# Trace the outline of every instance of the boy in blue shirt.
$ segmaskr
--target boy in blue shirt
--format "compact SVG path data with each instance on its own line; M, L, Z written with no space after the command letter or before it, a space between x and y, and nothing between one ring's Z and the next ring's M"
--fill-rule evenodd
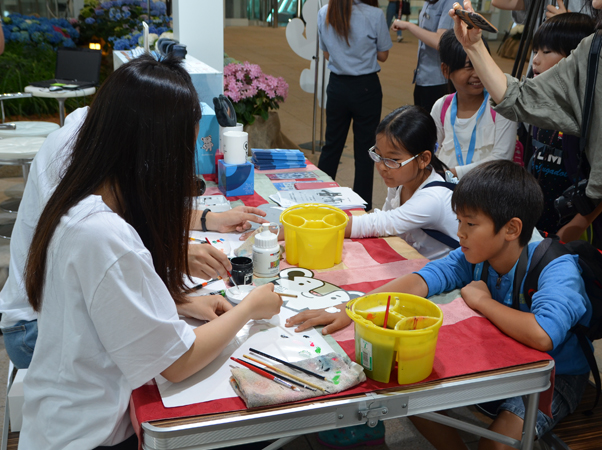
M520 311L512 308L513 282L517 261L526 246L529 262L538 243L529 243L535 224L543 210L543 195L535 179L525 169L510 161L500 160L482 164L465 176L457 186L452 197L452 206L458 217L458 235L461 247L453 251L445 258L431 262L418 272L401 277L378 288L373 292L403 292L428 297L459 288L467 305L482 314L507 335L528 346L546 352L554 358L556 367L552 411L553 419L538 410L536 429L537 436L542 436L577 407L587 382L589 367L575 335L569 330L578 323L588 326L592 312L578 264L578 256L564 255L552 261L542 270L530 310L524 299L521 286ZM516 439L521 439L525 410L521 396L502 401L495 412L496 417L489 429ZM467 448L454 429L415 417L410 417L418 429L437 449L454 450ZM332 333L347 323L337 314L304 312L290 319L288 326L304 321L297 331L318 324L330 323L328 332ZM496 449L511 448L490 440L482 439L478 449ZM481 281L481 273L485 260L489 263L487 282Z

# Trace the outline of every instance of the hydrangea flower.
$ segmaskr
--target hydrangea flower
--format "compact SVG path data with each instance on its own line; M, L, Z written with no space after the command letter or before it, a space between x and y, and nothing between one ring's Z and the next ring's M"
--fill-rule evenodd
M80 41L87 42L93 37L103 38L111 47L122 50L136 48L138 40L138 36L143 32L142 21L146 21L149 25L151 33L159 34L170 29L171 18L165 15L167 9L164 2L158 1L151 3L151 17L146 16L148 10L146 1L134 0L115 0L111 1L85 0L85 5L80 14ZM87 20L90 18L95 21Z
M267 121L269 110L278 109L280 103L286 99L288 92L288 85L282 77L274 77L263 73L258 65L246 63L231 63L224 67L224 94L233 102L238 121L244 124L253 124L255 116L259 115Z
M50 19L42 17L29 16L25 16L18 14L11 14L2 18L3 33L8 44L12 41L28 44L39 47L43 45L51 44L55 48L60 46L75 47L74 39L79 38L79 32L74 28L72 23L65 19Z

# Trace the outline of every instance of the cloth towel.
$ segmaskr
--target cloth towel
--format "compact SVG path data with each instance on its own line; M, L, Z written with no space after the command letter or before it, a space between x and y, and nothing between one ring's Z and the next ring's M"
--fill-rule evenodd
M232 368L230 382L234 390L243 400L248 408L258 407L297 401L319 396L341 392L361 383L367 379L361 366L350 359L347 355L342 356L334 352L297 362L294 364L323 376L331 381L325 381L280 364L273 364L273 366L306 380L312 384L322 387L328 391L327 393L318 390L314 391L307 389L292 390L256 373L245 367L241 368Z

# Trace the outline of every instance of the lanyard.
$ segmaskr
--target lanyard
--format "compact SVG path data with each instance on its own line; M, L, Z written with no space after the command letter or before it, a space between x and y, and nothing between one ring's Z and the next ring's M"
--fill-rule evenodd
M457 113L457 96L455 93L452 101L450 118L452 127L454 144L458 165L462 166L464 165L461 147L455 131L455 125ZM478 111L474 128L472 132L466 159L466 164L471 164L476 144L476 131L479 120L486 108L489 97L489 95L486 90L484 100Z

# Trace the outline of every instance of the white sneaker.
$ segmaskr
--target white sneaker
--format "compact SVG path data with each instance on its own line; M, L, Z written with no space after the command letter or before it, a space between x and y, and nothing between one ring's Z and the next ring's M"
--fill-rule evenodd
M400 42L402 42L403 38L403 36L397 36L397 40L398 44Z

